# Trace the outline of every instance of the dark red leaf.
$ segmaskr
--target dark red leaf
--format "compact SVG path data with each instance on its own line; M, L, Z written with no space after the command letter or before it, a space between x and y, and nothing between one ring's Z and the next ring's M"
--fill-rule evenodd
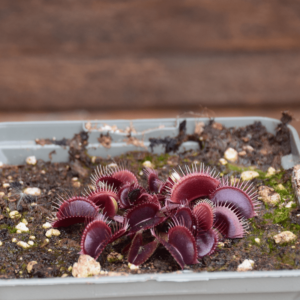
M159 207L155 204L150 202L148 203L143 203L141 204L136 206L127 213L126 217L128 220L130 228L130 232L136 232L142 229L145 230L157 225L164 221L167 218L159 216L155 216L159 213Z
M133 173L128 170L121 170L112 174L112 177L122 182L123 184L128 183L138 183L138 181L136 177Z
M143 263L149 259L156 249L158 244L158 242L156 239L153 241L145 245L143 245L143 240L142 231L138 232L137 232L132 241L131 246L129 250L128 257L128 262L129 262L135 265L139 265Z
M219 188L215 191L215 192L211 194L211 201L215 203L216 204L220 203L218 204L230 203L234 208L238 210L243 217L248 219L254 217L256 214L254 205L250 196L242 190L236 187L227 186L223 186Z
M197 223L197 229L200 230L206 230L204 231L211 229L213 224L214 219L213 208L211 204L207 201L203 201L194 206L193 211L196 217Z
M213 226L226 238L241 238L244 236L245 232L246 222L240 217L239 217L233 209L229 207L225 204L219 204L215 207L214 211L215 215L215 221Z
M110 227L106 224L105 220L101 221L102 220L96 220L88 224L83 233L81 241L81 253L89 255L94 258L97 259L109 242L110 239L112 235Z
M195 230L194 226L196 225L196 221L195 217L193 213L189 207L180 207L176 212L175 217L183 224L192 232Z
M172 187L170 194L170 200L175 203L179 203L183 200L187 200L189 202L204 196L208 196L211 192L215 190L219 184L219 180L210 175L209 171L198 172L190 173L180 178Z
M88 194L88 199L90 200L100 207L100 209L103 209L103 214L104 214L112 218L113 217L115 216L118 210L117 199L117 195L114 191L110 190L106 190L106 188L102 189L103 188L99 188L99 189L93 192L89 195Z
M176 248L182 256L184 261L186 265L198 263L197 258L198 254L197 253L197 248L195 239L192 233L184 226L178 225L171 228L168 233L168 242Z
M172 245L169 243L164 239L159 236L156 235L153 229L152 228L151 232L154 237L166 248L173 257L178 264L179 264L182 269L184 269L185 263L185 262L182 255L177 248Z
M156 171L150 168L145 168L144 171L145 175L146 174L148 182L148 185L150 192L157 193L158 193L163 184L163 183L158 177L158 175Z
M52 224L53 227L64 227L72 225L78 223L83 223L88 218L92 219L96 217L98 213L99 209L93 202L88 199L84 197L77 196L64 201L60 206L57 213L57 219Z
M100 187L102 187L104 185L108 185L116 189L119 189L123 184L123 182L118 179L114 178L111 176L104 176L102 177L97 179L95 184L97 188Z
M218 242L218 236L216 232L212 229L209 229L211 230L200 232L202 233L198 233L196 240L197 245L198 257L199 258L201 258L207 255L211 255L215 250Z

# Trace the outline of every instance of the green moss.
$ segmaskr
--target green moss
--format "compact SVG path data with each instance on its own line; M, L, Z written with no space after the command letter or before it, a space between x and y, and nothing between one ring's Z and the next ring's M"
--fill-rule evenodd
M295 257L293 257L293 254L292 256L290 252L288 255L284 255L281 259L282 262L289 265L294 266L295 264Z
M191 163L191 160L186 158L182 160L184 161L183 162L187 163Z
M13 227L9 226L7 226L7 228L10 234L11 233L12 234L17 232L17 229Z
M267 245L269 249L269 253L271 253L277 250L274 240L270 238L269 237L266 241Z
M289 227L291 231L298 232L300 231L300 225L298 224L291 224L293 223L289 224Z
M169 154L160 154L157 158L158 161L166 163L170 156Z
M275 209L275 213L274 215L273 222L274 224L278 224L281 223L282 225L286 225L286 221L289 219L289 215L290 209L286 208L277 208L279 209Z
M234 164L228 163L226 166L227 170L230 171L234 171L238 173L242 173L244 171L249 170L249 168L242 166Z
M271 213L268 213L264 214L263 218L266 219L272 219L273 218L273 214Z
M153 156L148 155L147 154L143 160L143 162L148 161L153 162Z

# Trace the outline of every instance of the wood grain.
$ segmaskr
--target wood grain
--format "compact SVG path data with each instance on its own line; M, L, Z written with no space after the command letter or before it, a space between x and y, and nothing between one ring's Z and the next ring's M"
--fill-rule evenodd
M22 1L0 0L0 49L2 54L16 55L23 54L45 54L58 55L67 54L105 56L125 54L139 54L148 55L165 53L169 55L181 53L197 53L205 51L253 51L300 50L300 2L293 0L213 0L163 0L116 0L112 1L106 0L30 0Z
M203 105L213 107L221 106L278 105L283 104L300 105L300 1L290 0L166 0L162 1L156 0L30 0L22 1L0 0L0 110L40 110L99 109L129 109L183 107Z
M260 104L268 104L299 103L300 89L300 53L275 53L268 54L213 55L191 56L182 56L142 58L131 57L78 59L70 58L51 58L47 57L33 58L29 57L21 58L0 59L1 70L0 77L0 84L1 106L7 109L26 109L29 103L32 110L45 109L87 109L173 107L197 105L225 105L240 106Z

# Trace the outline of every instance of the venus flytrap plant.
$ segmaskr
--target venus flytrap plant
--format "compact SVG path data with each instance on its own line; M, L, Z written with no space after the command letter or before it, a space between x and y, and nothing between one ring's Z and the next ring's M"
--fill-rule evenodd
M143 171L147 178L147 187L141 186L133 173L123 167L98 167L92 178L94 190L89 190L85 196L77 196L58 202L58 210L52 224L55 227L67 226L77 223L87 223L81 239L81 253L89 255L97 259L107 245L126 235L132 240L122 251L128 254L128 262L137 266L148 260L157 248L160 243L167 249L182 269L187 265L198 263L198 260L205 256L210 255L216 250L218 242L230 238L243 238L247 232L247 219L251 218L256 215L259 208L256 190L247 182L235 181L230 185L228 178L220 179L214 170L201 166L193 165L191 169L185 165L185 172L180 168L180 174L176 171L165 181L161 180L155 170L146 167ZM161 224L170 224L167 233L161 230L166 226L157 226ZM147 236L146 242L144 232L148 230L152 233L153 238Z

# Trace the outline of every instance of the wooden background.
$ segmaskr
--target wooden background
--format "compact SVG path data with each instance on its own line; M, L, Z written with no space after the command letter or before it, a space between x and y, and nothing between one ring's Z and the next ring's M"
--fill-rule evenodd
M208 106L212 107L271 106L281 105L300 106L300 1L294 0L121 0L0 0L0 111L15 111L64 110L85 109L89 110L163 108Z

